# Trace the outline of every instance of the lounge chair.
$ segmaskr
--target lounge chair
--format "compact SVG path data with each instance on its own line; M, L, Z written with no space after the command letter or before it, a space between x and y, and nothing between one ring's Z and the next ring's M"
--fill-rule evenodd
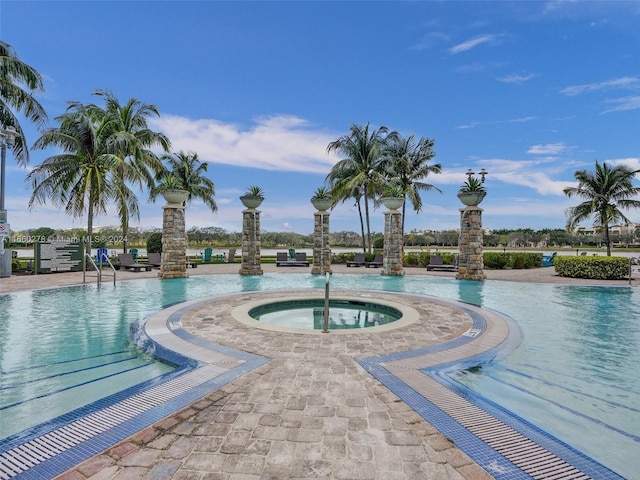
M276 263L276 267L285 266L294 267L305 266L309 267L309 263L307 260L305 252L301 252L297 253L293 259L288 256L287 252L277 252Z
M553 252L552 254L548 255L543 255L542 262L542 266L546 267L555 265L554 264L554 260L557 254L557 252Z
M365 267L368 268L378 268L383 266L383 256L378 254L377 254L374 259L374 260L369 262L365 262Z
M354 260L346 262L347 267L357 267L364 266L365 264L365 254L363 253L356 253L354 256Z
M309 266L309 263L307 259L307 255L306 252L298 252L297 254L296 252L295 260L296 266Z
M157 252L153 253L148 253L148 258L147 262L149 266L150 265L154 268L160 268L161 266L161 253Z
M457 270L457 265L453 264L444 264L443 257L440 255L431 255L430 258L430 262L426 267L428 271L434 270L445 271L453 271Z
M135 262L131 254L118 254L119 265L121 269L132 270L136 272L139 272L143 270L147 271L151 271L152 266L148 264L140 264Z

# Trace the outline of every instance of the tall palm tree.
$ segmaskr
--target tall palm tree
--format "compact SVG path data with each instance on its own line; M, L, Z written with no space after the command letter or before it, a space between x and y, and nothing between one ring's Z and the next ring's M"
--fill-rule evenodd
M173 177L177 179L184 189L190 193L185 203L190 203L193 199L200 198L213 212L217 212L217 206L214 199L215 193L215 187L213 182L203 174L208 170L208 164L200 162L197 152L180 152L164 155L161 159L167 163L167 168L164 173L159 177L160 183L168 177ZM151 199L155 200L162 190L162 186L159 185L151 190Z
M379 171L381 154L389 138L396 134L389 134L387 127L382 126L376 130L370 131L369 123L364 127L355 124L351 125L349 134L345 135L330 143L327 148L327 153L336 152L344 156L332 168L326 179L332 190L332 197L343 202L350 198L356 198L359 206L360 194L364 202L365 218L367 230L367 240L363 239L363 250L372 249L369 209L369 200L373 198L380 180Z
M394 135L385 150L382 163L384 170L389 182L401 188L411 203L415 212L419 213L422 209L422 199L419 192L433 190L442 191L433 185L423 182L429 175L441 173L442 169L441 164L427 164L436 154L432 147L436 144L434 140L422 137L417 142L412 134L407 137L403 137L399 135ZM406 206L406 201L402 208L402 232L404 233Z
M580 170L575 172L574 176L578 183L577 187L568 187L563 190L568 197L577 196L585 201L576 206L568 208L566 212L568 220L567 225L570 229L590 216L595 216L595 225L603 228L608 257L611 255L611 244L609 232L609 225L622 221L629 225L630 221L620 209L640 208L640 201L632 199L640 194L640 187L633 186L633 179L640 170L634 170L622 165L611 167L606 163L601 164L596 160L595 167L595 172Z
M41 127L47 122L47 115L40 103L33 97L33 93L45 91L42 78L36 70L20 60L12 46L0 40L0 127L5 128L11 126L16 129L17 135L13 149L13 153L19 165L27 165L29 161L29 154L24 133L18 119L13 110L23 113L26 118L36 124L37 127Z
M170 146L170 141L164 134L152 131L148 127L147 119L151 116L159 116L159 112L156 106L143 103L132 97L122 106L112 92L103 90L98 90L93 93L105 100L105 114L111 117L110 127L111 131L107 142L108 150L118 156L120 160L114 172L116 183L115 199L121 223L123 238L123 249L126 254L130 216L139 220L139 207L138 200L131 186L144 187L151 189L154 185L154 178L162 173L164 169L162 162L151 149L156 146L168 153Z
M106 213L108 201L115 196L115 182L112 174L119 161L117 156L108 152L106 144L111 128L109 117L94 109L76 102L70 102L67 111L55 119L61 126L46 130L34 144L35 149L44 149L50 147L58 147L63 152L49 157L27 175L27 181L31 182L33 192L28 204L30 209L37 204L45 204L51 201L57 206L64 207L67 214L78 218L87 213L87 231L86 252L90 254L93 232L93 216Z

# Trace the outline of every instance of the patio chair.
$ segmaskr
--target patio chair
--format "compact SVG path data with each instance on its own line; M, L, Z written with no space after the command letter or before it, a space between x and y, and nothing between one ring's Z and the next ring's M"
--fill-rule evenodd
M213 250L211 247L207 247L204 251L202 256L202 260L204 263L211 262L212 262L212 254Z
M276 261L276 266L278 267L283 266L287 261L288 263L288 256L287 252L277 252Z
M309 263L307 259L307 255L306 252L298 252L300 253L296 253L295 260L296 267L297 266L309 266Z
M365 254L363 253L356 253L354 256L354 260L346 262L347 267L357 267L364 266L365 264Z
M434 270L447 271L453 271L457 270L457 264L445 264L441 255L430 255L430 262L426 267L428 271Z
M132 256L134 263L137 262L138 253L139 253L137 248L132 248L130 249L129 250L129 254Z
M554 260L557 254L557 252L553 252L552 254L548 255L543 255L542 262L542 266L546 267L555 265L554 264Z
M289 252L288 255L289 255L288 258L292 260L296 258L296 252L294 248L290 248L288 252Z
M143 270L147 271L151 271L152 266L148 264L140 264L135 262L131 254L118 254L119 265L121 269L129 270L133 270L135 272L139 272Z
M368 268L378 268L383 266L383 256L379 254L377 254L374 259L374 260L369 262L365 262L365 267Z
M103 264L108 264L109 262L108 249L103 247L97 249L96 258L96 264L99 265Z
M161 267L161 253L157 252L153 252L155 253L148 253L148 259L147 264L153 266L151 267L157 268Z

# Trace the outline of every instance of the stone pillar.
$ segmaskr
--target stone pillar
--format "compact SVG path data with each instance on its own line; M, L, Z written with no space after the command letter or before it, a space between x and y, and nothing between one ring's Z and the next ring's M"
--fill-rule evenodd
M162 254L160 271L157 276L162 279L188 277L186 263L186 255L187 239L185 227L185 207L177 204L167 204L163 208Z
M261 268L261 247L260 224L260 212L254 208L249 208L242 211L243 215L242 255L242 261L239 273L242 275L262 275L263 271Z
M382 275L395 276L404 276L403 261L403 246L404 242L402 230L402 214L397 210L391 209L384 213L385 218L384 239L384 250Z
M328 273L332 274L331 265L331 250L329 244L329 213L325 211L317 211L314 215L313 259L312 274L324 274Z
M460 210L461 214L459 244L459 261L457 279L483 280L487 277L483 271L483 244L482 209L476 206L469 206Z

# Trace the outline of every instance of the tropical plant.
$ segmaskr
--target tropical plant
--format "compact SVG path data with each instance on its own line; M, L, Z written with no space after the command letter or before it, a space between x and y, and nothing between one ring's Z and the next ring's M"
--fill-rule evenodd
M574 177L578 181L578 185L574 187L568 187L563 190L568 197L578 197L585 200L578 205L567 209L567 227L573 229L578 223L591 217L595 217L595 226L603 228L604 234L604 241L607 251L607 256L611 256L611 242L609 230L610 225L621 221L628 225L630 221L624 214L621 209L640 208L640 201L633 199L640 194L640 188L633 185L633 179L640 170L634 170L623 165L610 166L606 163L601 164L596 160L594 172L579 170L574 173Z
M28 206L32 208L37 204L46 204L50 202L65 209L66 213L75 217L80 217L87 213L87 233L86 252L90 254L94 215L106 213L108 201L116 196L117 181L112 174L120 159L115 155L110 153L107 147L111 119L100 110L74 102L69 102L67 111L55 119L59 126L46 130L34 144L34 148L39 149L56 147L62 151L47 158L27 175L26 180L31 182L33 190Z
M405 137L396 134L390 136L388 145L384 152L383 161L385 176L389 178L403 190L403 196L408 198L412 205L415 212L419 213L422 209L423 202L420 193L435 190L442 193L436 186L423 182L429 175L441 173L442 169L441 164L428 164L436 155L433 149L435 141L422 136L417 142L413 134ZM406 212L406 201L402 208L402 231L404 231Z
M327 153L338 152L343 158L334 165L327 177L327 181L331 187L332 196L334 200L343 202L349 199L355 199L360 217L361 226L363 226L362 213L360 202L364 198L364 206L367 235L365 239L363 227L362 241L363 251L372 250L369 208L369 202L379 190L383 182L380 163L382 152L387 145L388 141L395 136L396 132L388 133L388 128L383 126L371 132L369 124L363 127L352 123L349 135L345 135L330 143L327 148Z
M174 176L177 180L176 185L181 186L180 189L186 190L189 194L185 203L187 204L196 199L202 200L204 204L208 206L212 212L217 212L217 206L214 199L215 193L215 187L213 182L204 175L208 167L208 163L201 163L196 152L180 152L168 154L162 156L162 160L166 162L168 167L160 176L158 185L151 189L150 197L153 202L162 191L167 189L167 182L175 182L169 178Z
M318 187L314 192L313 196L310 198L313 200L327 200L332 198L330 189L329 189L325 187Z
M47 121L47 115L40 103L34 98L33 93L45 91L42 77L34 68L21 61L12 46L0 40L0 124L1 128L14 127L17 134L12 150L18 164L27 165L29 161L29 154L23 130L14 111L20 112L38 127L42 127Z
M264 199L264 190L260 187L256 185L252 185L247 188L244 194L245 196L249 196L256 197Z
M459 189L458 192L459 194L472 193L486 193L486 188L480 179L476 177L470 175L468 178Z
M170 142L166 135L149 130L147 120L151 116L159 116L159 112L156 106L143 103L132 97L122 106L112 92L97 89L93 94L104 99L105 103L104 114L110 117L110 126L109 139L107 144L110 152L118 156L120 160L115 168L114 177L118 185L115 199L124 239L123 246L124 252L127 252L127 242L130 216L139 219L139 207L138 200L131 186L153 188L154 182L154 177L163 172L164 168L161 161L151 149L155 147L159 147L166 152L170 149ZM96 110L100 115L100 107L93 106Z
M385 197L393 197L404 198L406 194L405 190L400 186L391 184L383 189L382 196Z
M182 181L177 176L172 173L168 173L170 174L163 175L161 182L158 183L155 188L160 192L168 190L185 190L186 188Z

